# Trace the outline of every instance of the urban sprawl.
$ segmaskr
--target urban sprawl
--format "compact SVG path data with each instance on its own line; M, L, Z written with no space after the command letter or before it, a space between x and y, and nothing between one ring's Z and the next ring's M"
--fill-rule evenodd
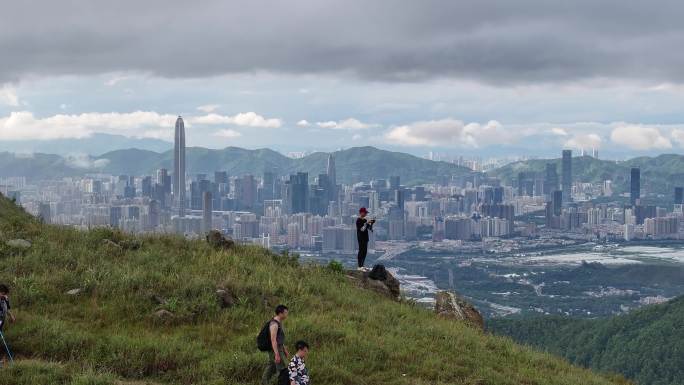
M24 176L0 179L0 190L46 222L86 228L108 226L128 232L170 232L196 238L214 228L240 242L259 244L269 248L295 250L305 253L354 253L357 247L354 219L360 207L366 207L377 221L369 248L387 259L415 246L430 250L473 252L511 252L594 241L613 242L654 239L679 239L683 233L680 227L683 211L684 190L679 186L673 190L673 210L640 203L641 184L639 168L631 168L629 199L605 199L613 196L610 179L599 183L584 183L573 180L572 151L563 150L560 173L553 162L548 164L543 172L520 172L510 186L481 172L445 178L441 183L405 187L397 175L351 184L338 184L334 155L329 155L326 172L313 177L303 172L290 175L278 175L277 170L267 170L259 177L252 175L230 175L225 171L215 171L213 175L199 174L186 177L184 123L180 116L175 123L174 170L158 169L155 175L88 175L84 177L29 181Z

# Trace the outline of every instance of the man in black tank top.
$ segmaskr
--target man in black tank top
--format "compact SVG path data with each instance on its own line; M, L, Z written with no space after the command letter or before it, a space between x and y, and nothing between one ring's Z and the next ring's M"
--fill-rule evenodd
M286 369L289 354L285 345L285 335L282 323L288 316L288 308L283 305L278 305L275 310L275 316L270 322L269 326L270 334L270 338L272 349L268 351L269 356L268 363L264 370L261 381L262 385L269 385L271 378L275 375Z

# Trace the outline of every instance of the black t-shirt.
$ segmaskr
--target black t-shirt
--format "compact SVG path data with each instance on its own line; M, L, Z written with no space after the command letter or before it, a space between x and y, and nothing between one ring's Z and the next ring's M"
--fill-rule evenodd
M368 220L364 218L358 217L356 221L357 237L358 241L363 242L369 242L369 230L372 230L372 224Z

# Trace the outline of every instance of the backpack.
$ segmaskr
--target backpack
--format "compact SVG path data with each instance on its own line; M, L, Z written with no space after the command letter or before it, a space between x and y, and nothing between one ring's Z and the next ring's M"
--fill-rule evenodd
M278 325L278 329L282 328L281 327L281 323L274 319L270 319L272 320L267 321L256 338L257 347L260 351L267 352L272 350L270 331L270 325L272 321L276 322Z
M5 317L6 319L6 314L9 307L9 305L7 301L3 298L1 298L0 301L0 321L4 321Z
M380 264L376 264L371 271L368 276L370 279L377 280L385 281L388 277L388 273L384 265Z
M2 327L5 321L9 307L9 303L3 298L4 299L0 299L0 328Z

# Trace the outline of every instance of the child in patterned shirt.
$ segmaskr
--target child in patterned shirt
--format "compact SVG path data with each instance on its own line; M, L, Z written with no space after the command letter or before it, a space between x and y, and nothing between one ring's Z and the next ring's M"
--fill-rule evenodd
M295 346L296 348L296 354L292 358L288 366L290 385L310 385L310 378L308 374L308 371L305 365L305 360L308 354L309 346L306 342L301 340L296 342Z

